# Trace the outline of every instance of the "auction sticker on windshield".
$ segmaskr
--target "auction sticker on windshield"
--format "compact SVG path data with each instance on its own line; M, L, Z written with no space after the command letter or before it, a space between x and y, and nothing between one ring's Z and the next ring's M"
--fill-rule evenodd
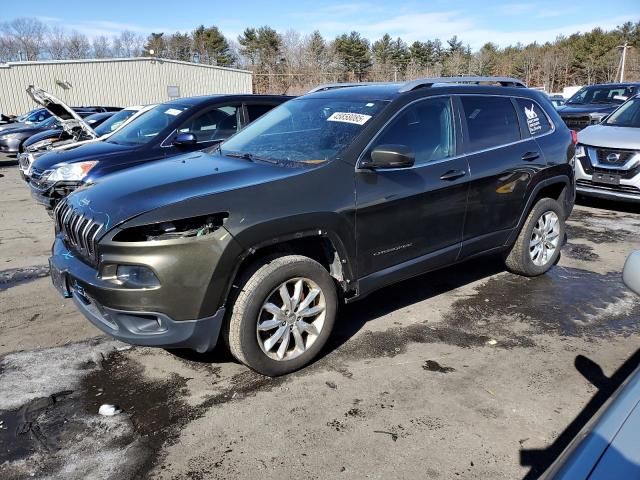
M177 109L171 108L169 108L163 113L175 116L176 116L183 112L182 111Z
M360 125L364 125L371 117L371 115L360 114L356 113L342 112L334 112L331 116L327 118L327 121L341 122L355 124Z

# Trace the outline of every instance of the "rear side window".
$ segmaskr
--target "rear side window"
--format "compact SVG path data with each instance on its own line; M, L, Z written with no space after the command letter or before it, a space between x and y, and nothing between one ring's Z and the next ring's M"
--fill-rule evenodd
M454 132L451 102L449 97L422 100L406 108L403 112L398 115L376 140L372 147L390 144L398 144L406 146L414 151L416 164L426 163L444 159L454 155Z
M249 123L268 112L274 107L273 105L259 104L247 104L246 106L248 117L248 123Z
M526 119L526 129L531 136L538 136L548 132L551 130L551 125L548 118L540 106L535 102L531 100L522 98L517 98L516 102L522 114L522 118Z
M469 150L476 151L499 146L521 140L517 115L510 98L495 96L460 96L463 107L467 126L469 145Z

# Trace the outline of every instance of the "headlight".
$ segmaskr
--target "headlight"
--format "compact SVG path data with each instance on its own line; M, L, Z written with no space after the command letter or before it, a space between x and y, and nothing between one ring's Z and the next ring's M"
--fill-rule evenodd
M590 115L591 123L593 124L597 124L601 122L608 114L604 113L591 113Z
M20 134L16 133L9 133L1 136L0 135L0 139L5 140L19 138Z
M584 157L586 156L586 152L584 146L582 145L577 145L576 148L575 153L576 157Z
M65 165L49 171L44 173L42 177L46 177L48 182L71 181L82 181L93 167L99 162L97 161L85 161L87 162L82 162Z

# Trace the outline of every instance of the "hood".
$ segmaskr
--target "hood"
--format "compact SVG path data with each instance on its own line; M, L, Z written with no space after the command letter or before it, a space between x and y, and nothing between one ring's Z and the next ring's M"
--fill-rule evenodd
M640 128L611 126L604 124L601 124L588 127L578 132L578 142L584 145L616 149L623 149L640 150Z
M62 126L65 131L72 133L73 128L81 128L91 138L97 138L97 134L76 112L56 97L45 91L32 85L27 88L27 93L35 102L48 110L54 116L62 122Z
M291 176L304 172L306 168L295 168L250 161L201 152L197 152L151 162L103 177L97 183L80 188L67 197L67 202L80 211L90 214L113 227L131 218L159 208L198 197L213 195ZM217 208L212 200L212 209Z
M28 134L33 134L44 131L46 131L41 128L39 128L35 125L20 124L18 127L13 128L0 131L0 136L11 133L25 134L30 135Z
M620 106L620 104L603 104L598 103L598 104L567 105L566 104L561 106L557 109L558 113L562 116L567 115L583 115L591 113L610 113Z
M38 143L47 140L51 140L51 142L47 142L48 146L52 144L63 136L63 130L55 128L53 129L49 129L35 134L31 136L24 142L23 147L25 150L29 150L31 146L32 147L37 146Z
M55 165L73 163L81 161L97 160L101 160L131 152L140 147L136 146L127 146L101 141L99 142L85 144L77 148L66 150L53 150L41 156L34 164L34 168L45 170L49 169Z
M0 132L6 132L9 130L11 130L19 128L24 128L35 125L33 124L27 124L23 122L15 122L11 123L5 124L0 125Z

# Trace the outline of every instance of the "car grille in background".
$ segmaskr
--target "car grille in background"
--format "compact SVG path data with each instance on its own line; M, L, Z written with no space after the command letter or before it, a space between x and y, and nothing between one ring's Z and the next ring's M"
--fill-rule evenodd
M571 116L561 117L569 129L578 130L585 128L591 124L591 120L589 116L581 116L569 117Z
M640 189L634 186L628 185L606 185L593 183L592 181L583 179L578 179L576 183L578 187L587 187L593 189L605 191L610 192L616 192L632 194L640 195Z
M596 149L596 152L598 163L604 165L620 166L623 165L633 157L637 153L634 151L617 150L609 149Z
M89 216L75 210L64 201L59 203L54 213L54 217L56 224L56 230L61 233L67 247L77 253L91 264L96 264L98 259L97 248L97 238L103 229L104 225Z

